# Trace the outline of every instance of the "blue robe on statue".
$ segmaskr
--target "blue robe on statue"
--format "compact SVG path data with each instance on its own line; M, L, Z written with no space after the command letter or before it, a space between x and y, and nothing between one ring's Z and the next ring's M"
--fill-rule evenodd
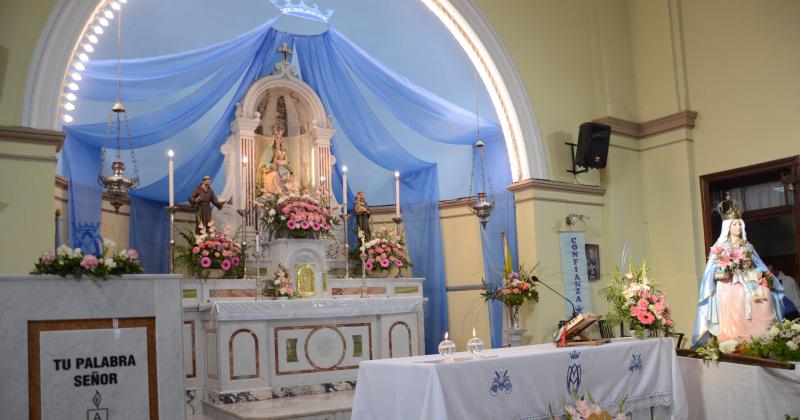
M710 335L716 336L720 335L720 306L727 304L718 300L717 289L717 281L715 275L722 272L716 265L714 256L710 254L700 286L696 318L692 339L693 348L706 343ZM723 221L722 232L714 246L730 246L728 237L731 221L736 220L741 221L742 233L742 238L745 242L741 246L751 253L751 257L757 271L770 272L750 243L746 242L746 233L744 227L744 223L741 219L729 219ZM772 307L774 312L774 318L779 321L783 321L783 300L784 290L779 281L775 281L774 288L770 290Z

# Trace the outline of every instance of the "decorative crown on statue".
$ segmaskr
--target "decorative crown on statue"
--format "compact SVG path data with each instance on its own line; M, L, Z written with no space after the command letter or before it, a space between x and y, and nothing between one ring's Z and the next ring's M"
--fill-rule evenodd
M732 219L741 219L742 214L743 210L741 206L737 201L733 199L730 191L725 192L725 200L722 201L717 205L716 210L720 215L723 220Z
M327 23L335 11L332 9L327 9L324 13L320 10L318 5L314 4L310 6L308 5L302 0L296 3L292 0L271 0L272 4L280 10L282 14L289 15L312 20Z

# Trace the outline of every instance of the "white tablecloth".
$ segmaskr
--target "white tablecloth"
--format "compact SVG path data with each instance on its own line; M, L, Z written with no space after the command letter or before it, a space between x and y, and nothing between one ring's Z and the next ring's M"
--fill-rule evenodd
M379 315L415 312L421 309L423 304L423 297L378 297L374 298L298 299L276 300L243 300L221 301L200 305L200 310L210 310L216 319L221 321L240 320L260 320L306 318L329 318L341 316Z
M701 360L679 357L679 362L688 396L689 409L692 419L784 419L787 414L792 417L800 416L800 364L793 370L767 368L729 363L705 362Z
M613 414L621 400L627 396L626 411L659 406L670 406L672 419L687 417L687 403L672 339L652 339L648 340L620 339L608 344L593 347L558 348L550 344L488 350L482 353L486 358L443 363L440 355L361 362L352 415L352 419L408 420L413 419L524 419L528 420L549 418L549 405L555 415L564 414L562 400L569 395L568 387L577 387L579 395L591 394L594 400ZM457 353L456 358L468 358L467 353Z

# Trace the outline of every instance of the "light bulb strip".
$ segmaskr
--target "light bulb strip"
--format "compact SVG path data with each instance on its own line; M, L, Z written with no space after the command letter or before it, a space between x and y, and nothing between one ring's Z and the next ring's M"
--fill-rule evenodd
M76 41L62 78L62 87L59 93L59 106L62 111L60 118L63 123L70 123L75 119L68 113L75 110L77 97L74 92L79 91L81 77L80 72L86 69L85 63L91 59L90 54L94 52L104 32L103 26L109 26L109 20L115 19L115 11L119 11L123 5L127 3L127 0L100 0L90 16Z

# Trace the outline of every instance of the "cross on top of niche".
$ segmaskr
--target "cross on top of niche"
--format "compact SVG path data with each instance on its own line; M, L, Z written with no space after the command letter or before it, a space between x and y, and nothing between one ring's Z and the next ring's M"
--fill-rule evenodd
M288 61L288 56L292 55L293 54L293 50L292 49L288 47L288 44L284 42L281 47L276 50L280 53L283 54L283 61Z

